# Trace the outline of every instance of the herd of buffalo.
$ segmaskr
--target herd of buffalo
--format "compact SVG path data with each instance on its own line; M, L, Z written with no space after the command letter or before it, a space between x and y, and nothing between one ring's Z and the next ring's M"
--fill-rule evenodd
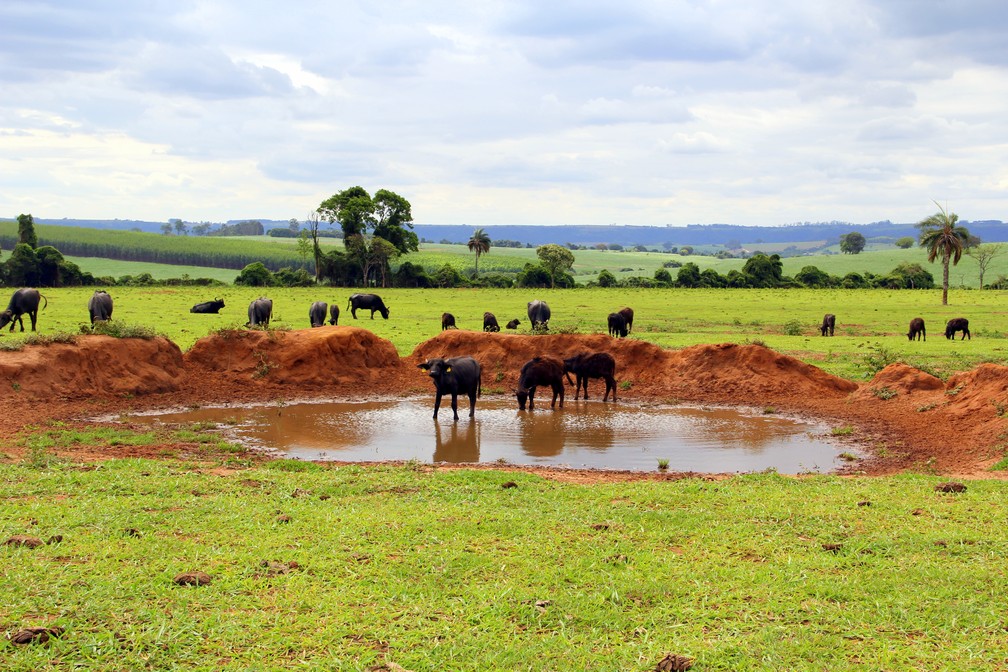
M564 379L570 385L576 385L575 400L584 390L584 399L588 398L587 383L590 378L603 378L607 386L603 400L616 400L615 361L608 352L584 353L562 361L548 356L537 356L522 366L516 395L520 409L533 409L535 390L549 385L553 394L551 406L555 408L558 396L562 408L564 397ZM419 365L432 379L436 391L434 414L436 419L443 394L451 395L454 418L458 419L457 398L460 393L469 396L470 416L474 415L475 403L481 389L481 366L473 357L433 358ZM36 288L21 288L14 292L6 309L0 313L0 330L9 323L12 332L17 324L25 331L22 316L29 315L31 330L35 332L40 301L47 307L47 300ZM356 293L349 297L347 308L356 320L358 310L370 310L372 320L376 311L388 320L389 310L378 294ZM113 312L113 299L105 290L97 290L88 300L88 310L91 323L110 320ZM273 300L260 296L249 303L247 327L268 326L272 316ZM632 330L634 311L627 306L608 315L608 333L614 337L626 337ZM336 304L329 306L323 301L315 301L309 308L310 327L323 327L327 317L330 325L338 324L340 309ZM551 311L546 301L535 300L528 302L527 315L534 331L547 331ZM967 318L958 317L947 321L945 337L952 340L957 332L962 332L961 341L971 337ZM218 313L225 305L223 298L195 304L190 313ZM924 320L917 316L910 321L908 340L927 340ZM820 327L822 336L835 335L836 315L827 312ZM500 327L494 313L484 312L483 331L499 333ZM454 314L442 313L441 330L457 328ZM516 329L521 322L516 318L506 324L507 329ZM569 379L573 372L577 381Z

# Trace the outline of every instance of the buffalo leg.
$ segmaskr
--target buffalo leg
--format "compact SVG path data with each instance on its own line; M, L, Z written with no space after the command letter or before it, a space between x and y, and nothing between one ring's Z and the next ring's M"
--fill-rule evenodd
M440 391L436 391L436 394L434 407L433 418L437 420L438 412L442 398L442 394Z
M454 421L458 421L457 404L458 406L457 399L457 393L453 392L451 398L451 405L453 412Z
M605 379L606 386L606 390L604 398L604 401L606 401L608 397L611 389L612 393L612 401L615 402L616 400L616 384L615 379L611 376L607 376Z
M477 395L476 391L469 392L470 408L469 417L474 417L475 407Z
M529 390L528 395L528 408L530 411L534 409L534 395L536 387L532 386Z

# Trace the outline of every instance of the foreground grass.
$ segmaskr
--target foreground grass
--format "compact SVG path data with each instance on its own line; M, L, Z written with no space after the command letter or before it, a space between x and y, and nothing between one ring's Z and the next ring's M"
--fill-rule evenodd
M7 633L31 625L62 625L67 634L44 647L0 643L0 667L6 670L245 669L359 670L391 660L409 670L649 670L668 652L695 657L697 670L903 669L995 669L1008 659L1004 604L1008 596L1004 562L1008 541L1004 483L972 481L964 494L939 494L932 477L913 475L883 479L820 477L796 479L766 474L711 480L567 485L524 474L486 471L429 471L408 467L326 467L280 461L237 471L212 473L178 461L109 461L83 469L64 464L46 468L0 465L2 534L62 535L62 542L33 549L0 546L4 590L0 622ZM202 588L174 586L176 573L205 570L214 581ZM286 573L271 572L262 562L298 563Z
M363 327L392 342L402 356L411 353L418 344L440 333L441 312L453 312L461 329L481 330L484 310L494 312L502 325L514 317L523 321L519 333L529 333L525 307L532 298L546 299L552 307L551 331L574 333L606 333L606 315L626 305L636 310L632 337L675 348L704 343L761 343L841 376L863 380L891 362L902 361L940 376L988 362L1004 363L1008 357L1008 291L952 290L949 306L940 306L940 291L832 290L625 289L582 288L573 290L481 289L378 289L390 308L390 320L370 319L369 311L359 312L356 322L346 311L347 299L356 289L328 287L298 288L249 288L231 286L215 288L171 287L109 287L115 302L114 321L147 327L172 339L185 351L198 339L218 329L240 327L246 320L249 301L263 294L274 300L273 326L303 330L308 327L308 307L315 299L337 304L343 312L339 324ZM49 305L39 314L40 334L77 333L88 326L87 302L93 290L87 288L43 289ZM942 336L946 320L963 315L970 320L973 340L949 342ZM909 343L905 335L910 318L923 316L930 332L928 342ZM192 304L222 296L227 305L220 315L194 315L188 312ZM818 327L825 311L837 314L836 337L821 338ZM4 331L0 333L0 348L21 342L25 335Z

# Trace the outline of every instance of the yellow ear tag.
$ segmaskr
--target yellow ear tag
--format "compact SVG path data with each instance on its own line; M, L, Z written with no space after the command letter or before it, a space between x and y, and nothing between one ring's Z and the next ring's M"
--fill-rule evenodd
M446 372L451 372L452 368L451 366L447 366L446 368Z

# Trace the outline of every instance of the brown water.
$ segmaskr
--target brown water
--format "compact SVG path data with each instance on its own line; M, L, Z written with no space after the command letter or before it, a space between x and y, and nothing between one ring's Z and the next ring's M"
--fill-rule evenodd
M460 421L453 423L450 405L443 404L438 421L432 419L433 399L308 403L234 408L205 408L145 417L154 423L219 422L234 439L245 445L278 453L282 457L310 460L357 461L411 460L427 463L487 463L499 460L518 464L629 470L656 470L659 460L668 460L671 471L748 472L775 469L780 473L829 472L844 464L838 455L851 449L830 442L827 426L787 417L759 414L737 409L568 401L563 409L538 408L528 412L518 411L515 400L479 400L474 420L467 417L468 400L460 404Z

